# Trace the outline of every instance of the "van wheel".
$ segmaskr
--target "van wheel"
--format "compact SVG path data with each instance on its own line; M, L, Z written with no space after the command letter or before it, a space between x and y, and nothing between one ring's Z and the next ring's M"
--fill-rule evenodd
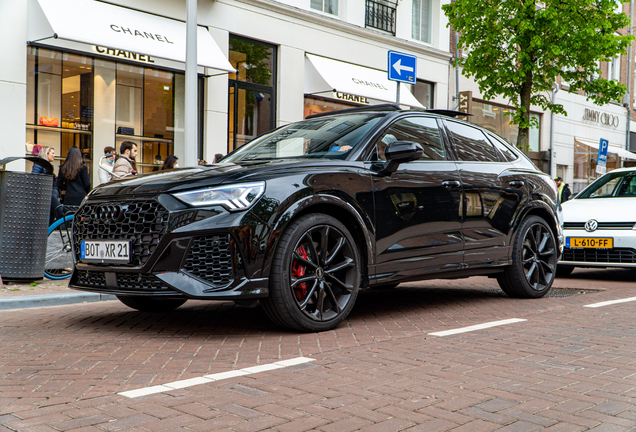
M356 300L361 280L360 272L361 268L359 250L347 228L335 218L324 214L312 214L301 217L292 223L283 233L280 239L274 256L269 279L269 297L261 300L264 310L271 320L281 326L296 330L311 332L323 331L335 328L348 316Z
M558 256L558 248L552 231L544 219L537 216L530 216L522 222L515 237L512 254L512 262L498 278L498 282L503 291L511 297L524 298L538 298L544 296L549 291L555 278Z

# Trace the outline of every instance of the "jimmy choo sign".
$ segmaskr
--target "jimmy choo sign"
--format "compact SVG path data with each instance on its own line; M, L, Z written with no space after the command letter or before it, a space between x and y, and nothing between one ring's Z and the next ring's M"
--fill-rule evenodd
M593 110L589 109L585 109L583 120L601 124L608 127L617 128L619 125L619 117L615 115L603 112Z

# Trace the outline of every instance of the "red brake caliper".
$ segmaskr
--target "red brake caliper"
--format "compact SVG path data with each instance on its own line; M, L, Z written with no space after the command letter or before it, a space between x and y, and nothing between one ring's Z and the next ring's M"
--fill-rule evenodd
M294 262L292 265L291 276L295 278L299 278L304 276L306 271L306 267L298 262ZM306 293L307 288L306 283L302 282L302 283L297 284L294 290L295 295L299 301L303 299ZM301 244L295 251L298 255L305 259L309 258L308 257L303 244Z

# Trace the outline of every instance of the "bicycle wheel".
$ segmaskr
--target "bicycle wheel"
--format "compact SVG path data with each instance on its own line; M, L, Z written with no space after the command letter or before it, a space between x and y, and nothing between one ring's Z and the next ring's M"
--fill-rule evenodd
M54 222L49 228L47 240L47 244L44 275L48 278L57 280L67 278L71 276L73 270L74 264L72 249L72 222L74 215L71 214Z

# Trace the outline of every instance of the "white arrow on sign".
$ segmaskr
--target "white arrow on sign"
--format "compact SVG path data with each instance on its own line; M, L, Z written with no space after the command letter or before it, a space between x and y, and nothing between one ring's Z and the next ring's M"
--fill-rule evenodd
M393 64L393 67L400 76L401 74L402 71L413 72L413 67L405 66L401 65L401 59L397 59L399 60L397 62Z

